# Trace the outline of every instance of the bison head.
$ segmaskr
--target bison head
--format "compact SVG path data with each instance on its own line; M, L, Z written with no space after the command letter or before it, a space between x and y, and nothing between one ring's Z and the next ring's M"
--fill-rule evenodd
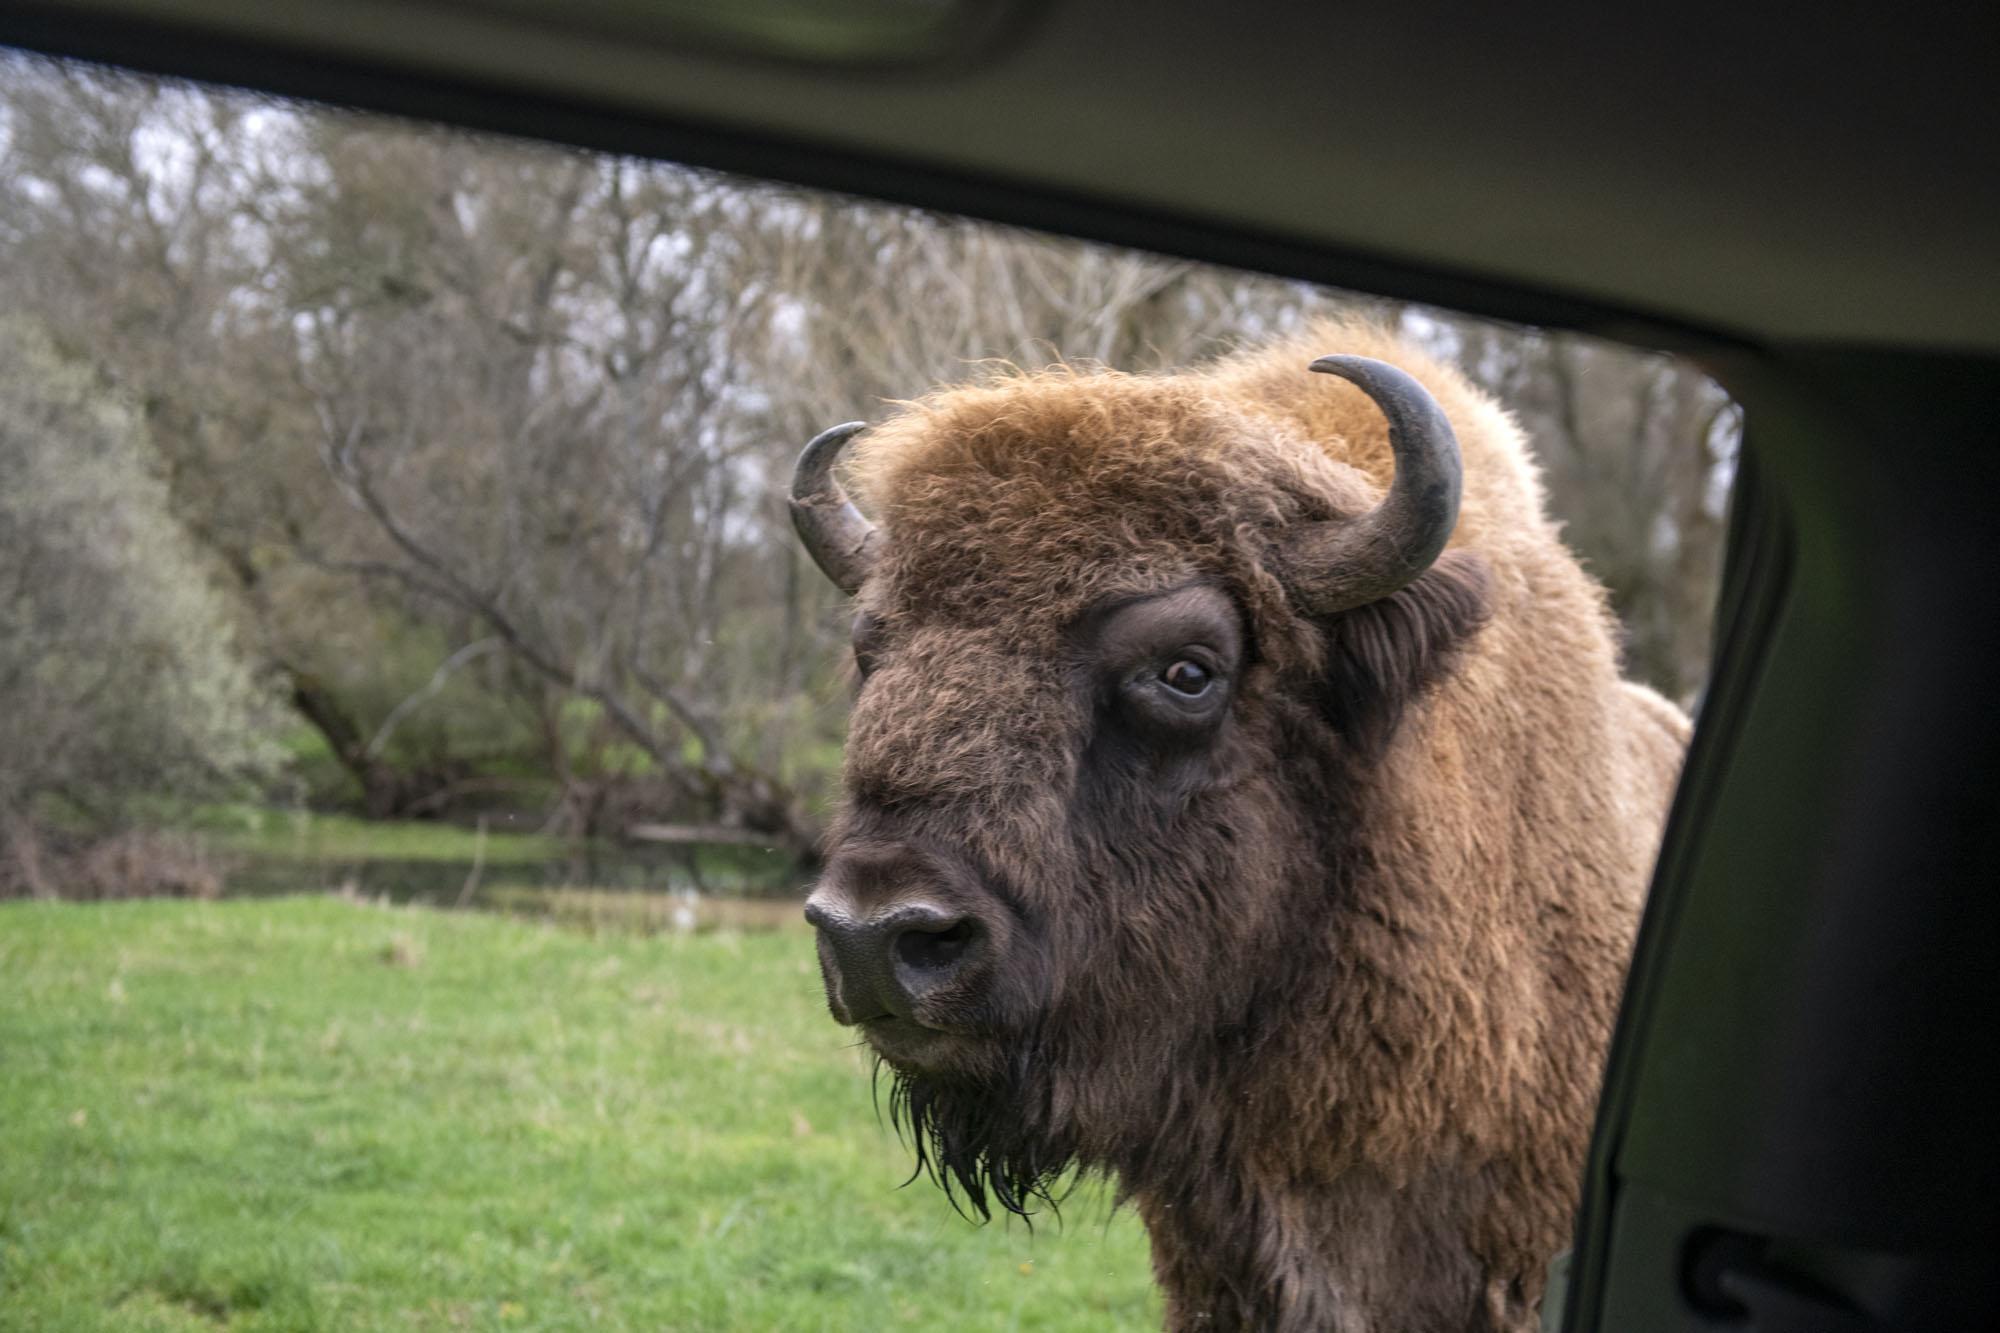
M1368 773L1409 702L1448 665L1484 612L1484 567L1467 552L1446 553L1461 491L1457 443L1442 410L1413 378L1377 360L1329 356L1311 364L1356 387L1294 372L1273 406L1204 374L1146 377L1058 370L933 395L872 430L843 425L813 440L800 459L792 504L801 539L825 572L857 599L853 648L861 680L845 757L845 803L830 833L825 870L808 904L833 1017L858 1028L896 1077L892 1104L930 1171L975 1207L1021 1211L1072 1162L1142 1179L1225 1133L1197 1110L1258 1095L1249 1064L1284 1058L1301 990L1319 991L1342 964L1325 950L1327 910L1360 853L1346 835L1368 803ZM832 478L832 462L850 441L872 524ZM1359 424L1352 440L1323 440L1314 423L1330 403Z

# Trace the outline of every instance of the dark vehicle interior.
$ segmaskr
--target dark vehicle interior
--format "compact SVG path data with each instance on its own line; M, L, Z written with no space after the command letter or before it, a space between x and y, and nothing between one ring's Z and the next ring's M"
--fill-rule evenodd
M1553 1286L1544 1326L1572 1331L2000 1328L1991 1246L2000 1231L2000 1087L1977 1070L2000 1016L1991 955L2000 922L2000 714L1986 693L2000 645L2000 527L1988 492L2000 477L2000 183L1995 31L1976 7L1686 5L1653 12L1585 4L1228 6L1095 0L771 0L725 5L693 0L372 0L280 7L243 0L74 0L0 6L0 44L808 184L1618 338L1691 357L1744 405L1747 448L1733 516L1714 673L1659 864L1608 1072L1566 1290Z

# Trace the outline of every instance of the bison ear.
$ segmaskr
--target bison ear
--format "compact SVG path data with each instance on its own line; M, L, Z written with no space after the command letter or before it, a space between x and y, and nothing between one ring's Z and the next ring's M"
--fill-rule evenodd
M1425 573L1391 595L1323 619L1328 651L1321 697L1324 714L1342 737L1364 753L1379 753L1389 742L1408 705L1451 667L1461 648L1485 621L1490 607L1491 579L1486 561L1472 552L1452 551L1444 553Z

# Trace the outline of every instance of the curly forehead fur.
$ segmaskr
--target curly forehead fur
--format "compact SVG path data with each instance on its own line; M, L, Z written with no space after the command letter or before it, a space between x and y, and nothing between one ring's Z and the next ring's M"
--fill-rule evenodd
M1685 718L1658 696L1621 680L1605 595L1560 545L1522 434L1501 408L1453 371L1374 328L1333 324L1193 370L1148 376L1062 366L943 389L906 404L854 442L851 481L883 535L860 600L872 669L855 703L828 873L860 885L862 863L946 865L1008 947L958 1016L973 1054L953 1068L897 1066L892 1104L945 1184L1015 1209L1072 1163L1112 1175L1146 1221L1172 1328L1531 1329L1546 1262L1563 1240L1630 934L1686 735ZM1355 517L1377 504L1395 472L1384 419L1364 392L1307 364L1330 351L1390 360L1426 386L1454 425L1464 461L1464 500L1445 555L1401 591L1333 616L1304 615L1289 602L1274 556L1300 525ZM1109 607L1192 587L1242 628L1221 722L1162 744L1125 722L1093 629Z
M1467 456L1467 495L1455 546L1510 529L1545 534L1540 489L1511 420L1456 372L1373 326L1325 324L1304 335L1196 371L1145 375L1059 365L1030 373L1006 368L982 382L940 390L909 404L855 442L851 464L858 493L894 537L878 586L893 593L877 610L931 618L1003 618L1014 627L1056 625L1109 598L1147 593L1201 576L1219 579L1263 622L1288 617L1282 590L1265 570L1269 545L1295 524L1355 514L1376 503L1394 471L1384 419L1359 388L1306 367L1329 347L1392 361L1414 374L1455 418L1478 425L1460 437ZM1485 554L1506 562L1503 541Z

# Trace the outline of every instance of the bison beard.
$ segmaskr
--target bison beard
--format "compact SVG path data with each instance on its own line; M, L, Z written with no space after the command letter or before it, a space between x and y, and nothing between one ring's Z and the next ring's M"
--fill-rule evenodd
M1009 1062L1007 1077L994 1083L940 1080L891 1070L890 1120L914 1148L916 1163L911 1179L926 1174L962 1214L968 1208L983 1220L991 1218L991 1203L1032 1223L1037 1199L1054 1211L1062 1200L1053 1188L1075 1161L1074 1148L1066 1136L1027 1109L1047 1106L1048 1098L1034 1087L1035 1058L1024 1044ZM880 1079L883 1062L878 1057L875 1076Z
M1556 539L1519 432L1456 374L1369 330L1328 327L1313 336L1366 354L1314 360L1296 343L1157 378L1059 369L936 393L875 428L839 427L812 442L799 464L794 513L813 559L858 601L855 653L863 675L825 872L809 903L834 1018L859 1027L890 1069L889 1116L955 1208L981 1218L1054 1209L1070 1170L1106 1175L1147 1224L1170 1328L1522 1333L1533 1327L1547 1259L1563 1244L1627 946L1686 731L1672 705L1620 679L1605 598ZM879 528L831 480L835 455L852 439Z

